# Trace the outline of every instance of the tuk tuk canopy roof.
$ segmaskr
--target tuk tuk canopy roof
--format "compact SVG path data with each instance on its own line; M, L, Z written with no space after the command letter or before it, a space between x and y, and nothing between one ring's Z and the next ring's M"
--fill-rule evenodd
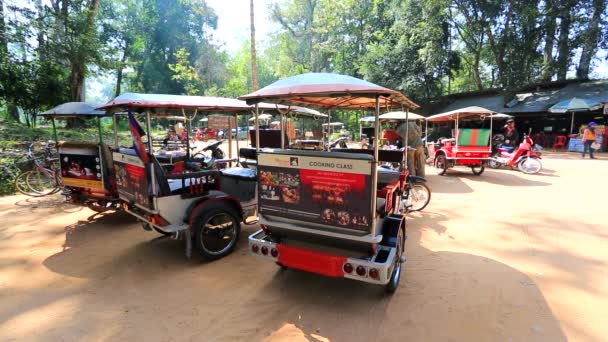
M487 109L482 107L472 106L447 112L430 116L426 118L427 121L432 122L442 122L454 120L462 120L479 118L480 119L493 116L496 112Z
M253 110L255 108L243 101L236 99L217 97L155 94L124 93L103 105L97 109L117 112L131 109L135 111L148 110L154 111L171 110L195 110L207 112L244 112ZM261 103L259 109L266 110L271 110L286 109L288 108L274 104Z
M406 119L406 112L401 111L397 111L395 112L391 112L380 115L379 118L381 120L401 120L405 121ZM409 112L407 116L408 120L421 120L425 119L425 117L419 114Z
M379 95L380 106L384 108L389 107L404 107L412 109L418 108L419 106L399 92L359 79L350 76L331 73L307 73L282 79L252 93L239 97L239 99L244 100L251 104L258 103L263 101L304 106L312 106L320 108L345 109L352 109L375 108L375 97Z
M106 111L96 110L96 105L84 102L67 102L39 114L40 115L46 118L60 118L89 117L95 117L106 116Z
M367 117L360 118L359 121L361 123L365 122L367 123L371 122L375 122L375 116L365 116Z

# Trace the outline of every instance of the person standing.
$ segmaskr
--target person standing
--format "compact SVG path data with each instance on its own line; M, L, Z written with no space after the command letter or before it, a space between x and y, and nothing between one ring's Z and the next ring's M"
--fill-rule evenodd
M515 148L517 145L519 139L519 135L516 128L515 127L514 120L512 119L508 119L506 124L503 129L503 134L505 139L504 143Z
M417 124L413 122L399 124L395 132L402 137L404 141L407 139L407 144L410 148L407 152L407 167L411 175L423 177L425 173L424 169L426 164L419 162L424 160L424 156L421 158L419 155L419 149L423 155L424 155L423 145L421 136L422 132Z
M596 142L595 129L595 127L598 125L593 121L589 123L587 128L583 131L582 144L583 142L583 149L582 158L585 158L585 156L587 149L589 150L589 154L591 159L596 159L594 156L593 151L594 151L591 145Z

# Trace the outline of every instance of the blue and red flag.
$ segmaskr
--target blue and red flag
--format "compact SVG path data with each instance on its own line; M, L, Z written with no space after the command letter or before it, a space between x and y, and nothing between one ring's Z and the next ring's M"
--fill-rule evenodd
M134 148L136 153L142 161L145 164L149 163L150 160L144 144L141 138L146 135L145 131L141 127L131 111L129 110L128 114L129 122L129 127L132 134Z

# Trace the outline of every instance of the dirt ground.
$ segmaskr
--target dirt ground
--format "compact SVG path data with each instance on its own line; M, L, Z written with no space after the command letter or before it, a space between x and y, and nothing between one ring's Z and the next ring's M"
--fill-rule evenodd
M0 197L0 341L14 341L326 341L601 341L608 335L608 224L604 218L608 156L601 156L604 160L580 160L579 155L565 154L544 158L544 173L533 177L511 170L490 170L478 177L466 169L453 169L446 177L428 176L433 193L431 203L422 213L408 215L407 258L400 287L392 297L385 294L383 288L349 280L328 278L293 270L281 271L277 266L248 255L246 239L257 227L244 227L236 252L214 263L184 257L183 243L144 230L128 216L120 213L94 216L91 210L62 203L60 196L32 200L22 196Z

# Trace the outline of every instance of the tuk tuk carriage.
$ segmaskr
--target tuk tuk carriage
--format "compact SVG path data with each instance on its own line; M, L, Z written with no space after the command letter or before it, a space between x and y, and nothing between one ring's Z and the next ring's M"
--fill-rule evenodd
M441 137L435 142L427 142L427 146L429 154L429 158L432 162L438 175L445 175L448 169L457 166L464 166L469 167L474 175L480 175L483 173L491 155L491 143L490 139L492 130L492 116L497 113L481 107L474 106L426 117L427 123L446 124L451 126L453 122L452 138ZM489 120L489 129L483 126ZM461 126L466 123L465 127Z
M125 211L142 222L143 228L178 238L183 237L186 243L186 255L190 257L194 246L199 255L208 260L218 259L232 252L238 240L241 223L252 224L251 217L255 218L256 204L256 176L254 170L238 167L227 167L219 169L201 169L199 164L191 160L189 134L186 139L187 153L182 169L169 171L160 164L152 148L152 118L180 114L186 118L186 125L190 133L190 122L196 119L197 115L222 112L232 115L241 112L250 112L253 108L242 101L234 99L194 96L133 94L127 93L114 99L98 108L113 113L114 118L121 114L128 113L130 129L134 138L134 148L121 148L112 153L118 193ZM145 131L141 126L137 117L144 116ZM276 108L276 105L266 105L266 109ZM229 158L232 152L229 146Z
M404 216L399 213L400 198L408 171L380 174L378 163L393 158L401 161L405 154L401 151L379 150L376 143L373 150L353 149L338 149L331 151L314 151L278 149L257 151L259 180L258 185L258 206L260 230L249 236L249 246L252 254L274 262L285 268L293 268L332 277L342 277L385 286L389 292L395 291L399 283L405 247L406 228ZM322 73L309 73L283 79L255 92L240 98L252 104L266 102L334 109L375 109L375 126L377 132L380 107L399 106L406 108L419 107L399 92L348 76Z
M113 153L113 158L119 196L126 212L140 220L144 229L151 230L178 238L183 237L186 243L186 256L191 257L193 246L201 257L210 260L218 259L231 253L237 243L240 232L241 223L248 225L256 223L257 200L256 195L256 173L254 169L239 166L227 167L225 161L238 161L232 158L231 138L229 134L229 159L222 161L223 168L201 169L199 164L191 159L190 149L186 150L187 155L182 168L169 171L161 165L151 146L152 117L180 114L185 117L187 126L199 115L221 112L231 115L250 112L253 107L240 100L224 98L192 96L134 94L123 94L99 108L112 113L115 119L121 113L128 112L130 129L134 138L134 148L121 148ZM277 110L277 105L261 104L260 107L266 110ZM145 131L140 125L137 116L145 116ZM186 145L191 145L187 136Z
M95 109L93 105L82 102L68 102L39 114L52 122L54 139L58 150L60 163L59 181L63 186L63 193L67 202L86 206L97 212L119 209L119 199L113 169L113 163L111 155L111 149L103 140L100 119L107 113ZM78 141L58 141L55 119L70 119L68 118L95 119L98 130L98 142Z

